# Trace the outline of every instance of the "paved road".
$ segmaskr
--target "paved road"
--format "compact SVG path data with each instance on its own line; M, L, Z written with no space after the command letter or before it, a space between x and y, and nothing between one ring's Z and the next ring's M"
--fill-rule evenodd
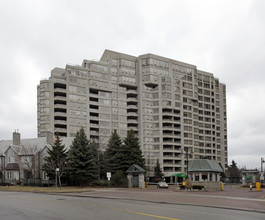
M193 205L208 206L220 207L234 209L241 209L255 211L265 212L265 192L263 191L258 192L254 191L251 192L247 189L242 189L237 186L233 185L234 186L226 186L225 191L213 192L189 191L176 191L174 186L172 186L168 189L158 189L153 186L149 187L146 189L100 189L82 193L78 194L73 194L69 193L69 195L75 195L93 197L126 199L130 200L149 201L164 203Z
M141 219L145 220L166 219L170 220L183 219L202 219L206 220L215 219L215 220L222 219L238 219L242 220L247 219L265 219L265 214L262 213L215 208L184 205L179 205L138 201L118 199L93 198L89 197L82 197L62 195L52 195L36 193L12 192L2 192L0 194L0 220L20 220L43 219L47 220L64 219L71 219L80 220L78 219L101 220L134 220Z

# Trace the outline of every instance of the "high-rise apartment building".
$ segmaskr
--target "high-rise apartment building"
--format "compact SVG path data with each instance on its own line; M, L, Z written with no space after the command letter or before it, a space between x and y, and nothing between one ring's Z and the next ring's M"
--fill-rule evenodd
M140 140L142 150L146 159L147 166L155 166L158 157L164 173L167 177L175 173L185 172L187 161L193 159L205 158L218 161L225 168L227 164L227 141L226 86L210 73L198 70L196 66L152 54L147 54L137 57L112 51L106 50L99 61L84 60L82 65L66 65L65 69L58 68L52 69L50 79L40 81L38 88L38 136L43 137L48 132L58 132L60 136L73 137L80 128L84 128L89 139L98 142L104 149L112 131L116 130L121 137L125 137L128 129L135 130Z

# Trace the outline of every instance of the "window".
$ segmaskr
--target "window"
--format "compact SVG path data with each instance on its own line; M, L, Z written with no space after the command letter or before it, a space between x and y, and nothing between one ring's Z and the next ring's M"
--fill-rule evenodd
M10 180L11 178L12 180L12 171L8 171L7 170L6 175L7 173L6 178Z
M8 163L14 163L14 157L10 156L8 158Z
M159 142L159 137L155 137L154 140L154 142Z
M29 165L27 166L32 166L32 159L34 159L30 156L22 156L21 158L21 162L24 164Z
M49 179L46 172L44 170L43 172L43 180L49 180Z

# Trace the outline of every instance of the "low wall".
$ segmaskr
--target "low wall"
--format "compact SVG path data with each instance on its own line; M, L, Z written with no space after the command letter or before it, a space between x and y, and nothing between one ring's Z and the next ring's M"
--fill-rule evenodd
M221 191L221 183L219 182L202 181L201 181L193 181L192 184L193 186L196 185L204 186L204 189L207 191Z

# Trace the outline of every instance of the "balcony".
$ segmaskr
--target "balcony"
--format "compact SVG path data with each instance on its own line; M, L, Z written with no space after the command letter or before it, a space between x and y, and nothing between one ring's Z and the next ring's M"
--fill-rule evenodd
M67 111L67 109L63 108L56 108L58 107L54 108L54 113L66 113ZM65 107L65 106L64 105L64 107Z
M163 139L163 143L172 143L173 144L174 143L173 138L169 138L167 139Z
M132 130L137 129L138 129L138 124L134 123L129 123L127 125L129 130L130 129L134 129Z
M137 95L138 94L136 90L132 89L128 89L127 92L127 94L133 94Z
M172 118L173 120L172 116L170 119L170 117L164 118L163 116L162 121L165 122L172 122Z
M156 75L152 75L148 74L149 75L144 75L142 79L143 82L146 86L151 87L156 87L158 84L159 79L158 78Z
M89 100L91 104L94 103L97 105L98 105L98 100L99 102L98 98L93 97L89 97Z
M99 126L99 121L97 120L90 120L90 127L98 128ZM92 130L93 130L93 129L92 128Z
M61 117L60 116L62 117L67 115L67 113L65 112L56 112L55 111L54 116L59 117L57 116Z
M62 108L60 109L65 108L66 108L66 103L65 105L63 104L54 104L54 107L57 108Z
M138 121L134 119L129 119L127 120L128 124L138 124Z
M66 88L66 84L57 82L55 83L54 84L54 89L58 89L65 90Z
M54 123L57 124L65 124L63 125L67 124L67 121L65 120L54 120Z
M138 101L136 97L131 97L127 98L128 103L129 102L133 102L137 103Z
M54 128L55 132L62 133L66 133L67 131L67 129L65 128Z
M168 158L173 158L174 157L173 153L165 152L163 153L163 157Z
M62 99L63 97L63 99L67 97L65 96L67 96L65 91L63 92L56 92L55 90L54 94L54 98L58 98Z
M180 140L176 139L174 141L175 144L181 144L181 140L179 139Z
M181 131L181 126L178 124L174 124L174 131Z
M91 116L88 118L98 120L100 118L97 116Z
M133 109L137 110L138 108L136 104L131 104L127 103L127 109Z
M99 131L92 130L91 132L90 130L90 134L93 135L98 136L99 135Z
M163 150L166 150L173 151L173 146L172 145L166 146L168 145L164 145L163 148Z
M173 165L173 161L171 162L163 162L164 167L165 166L170 166L168 165L172 166Z
M54 105L57 106L64 106L65 107L67 103L65 100L56 100L55 98L54 103Z
M123 77L125 76L120 76L118 79L118 84L122 86L136 86L136 81L128 80L127 81L127 76Z
M133 100L135 98L130 98L131 100L127 100L127 106L130 105L137 105L137 100L135 100L137 99Z
M56 93L66 93L66 89L60 88L55 88L54 91Z
M127 112L127 116L136 117L138 117L138 113L136 112Z
M165 126L163 124L163 130L172 130L173 129L173 125L169 125Z

